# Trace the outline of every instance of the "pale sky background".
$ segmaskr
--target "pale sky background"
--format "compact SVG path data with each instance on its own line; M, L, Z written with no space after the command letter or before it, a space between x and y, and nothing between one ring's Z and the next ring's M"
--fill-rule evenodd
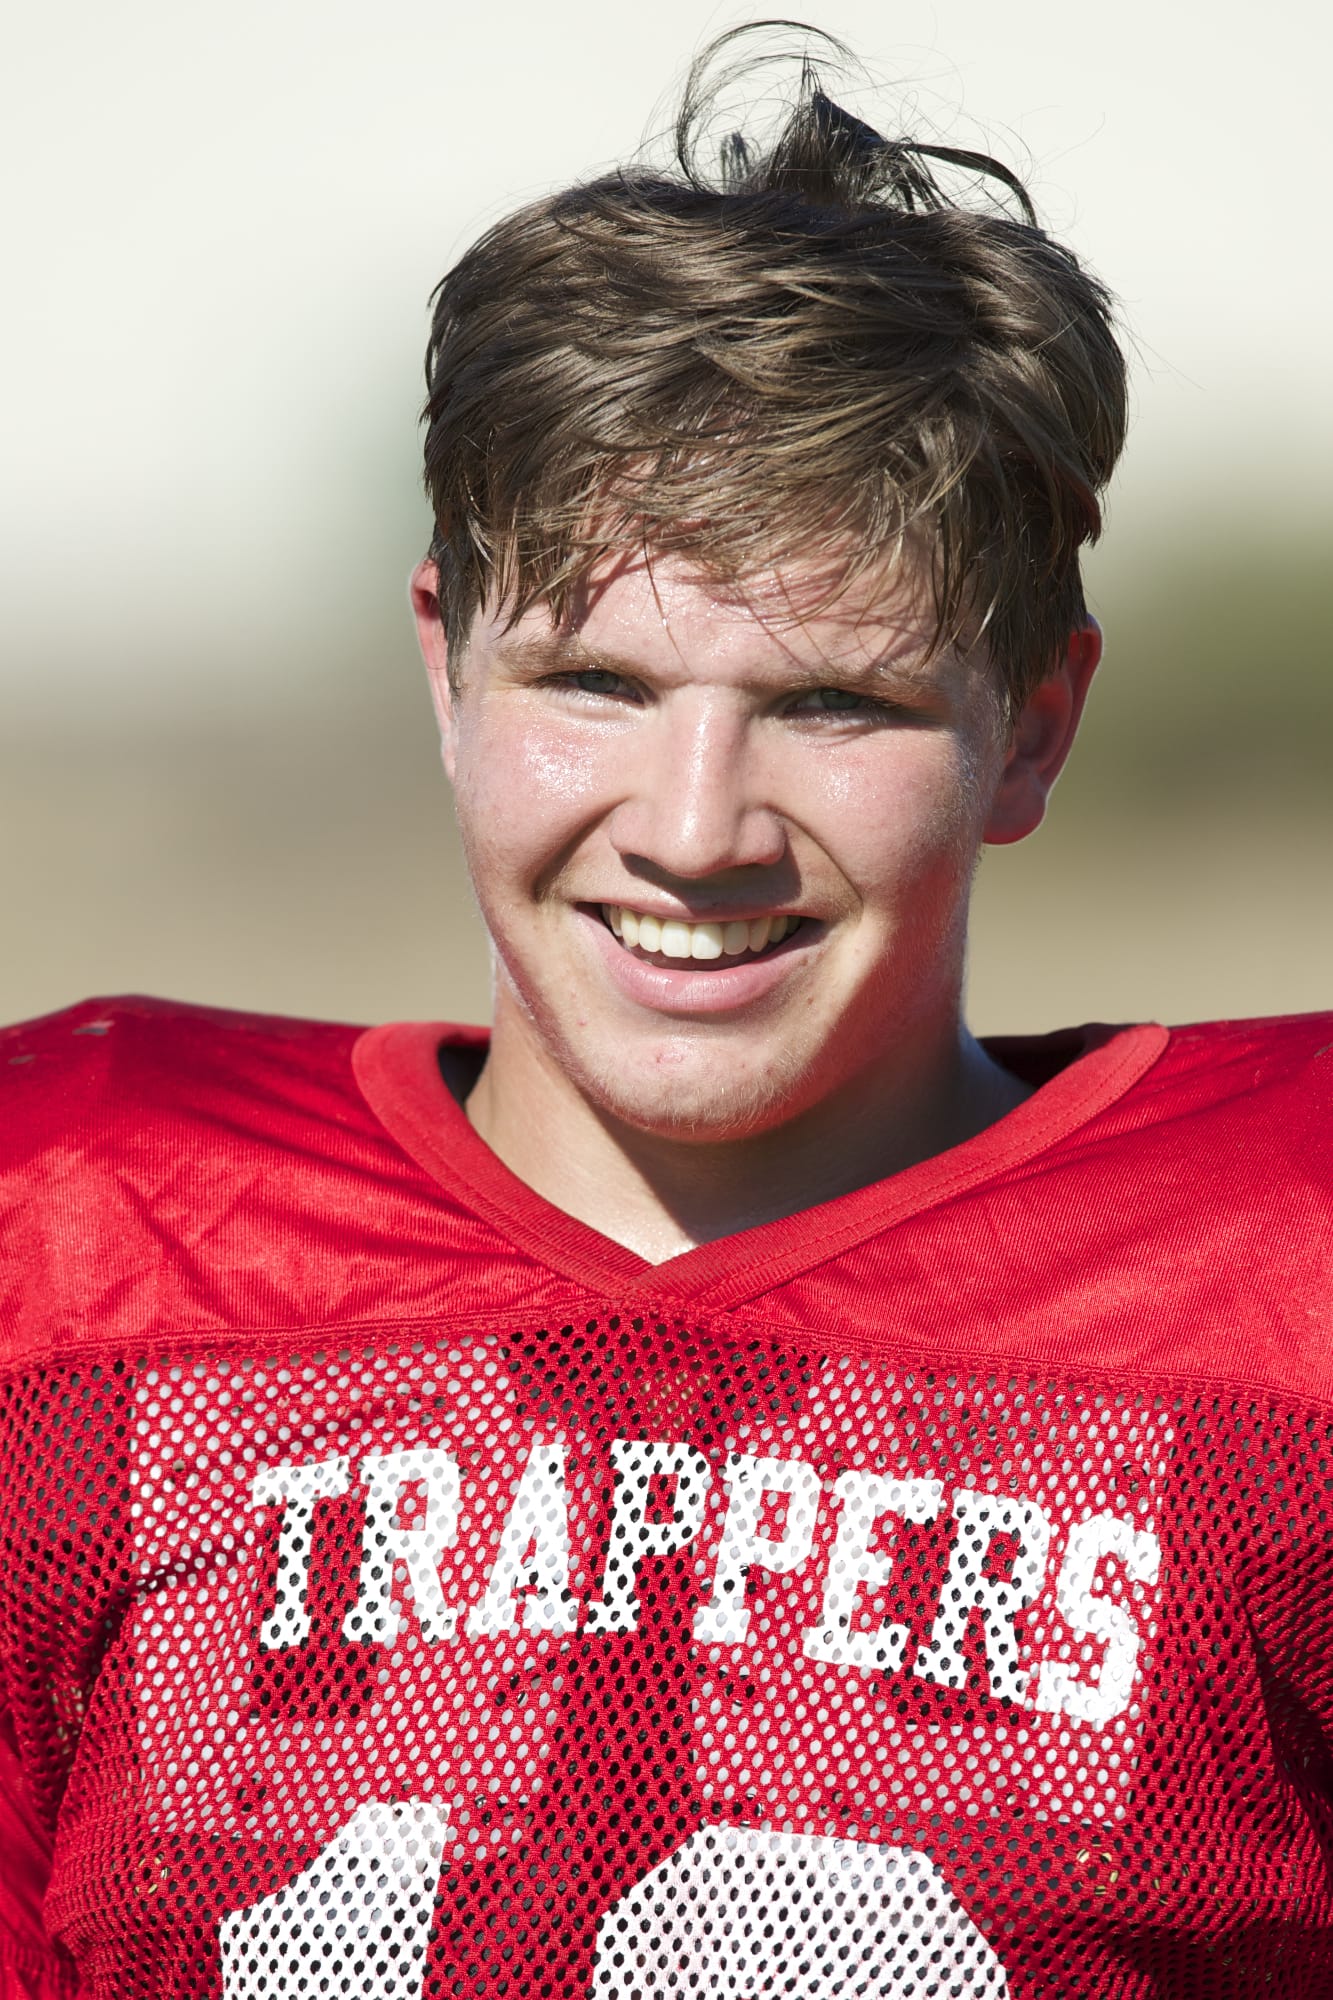
M687 0L662 9L590 0L493 0L491 5L349 0L67 0L7 9L0 79L4 313L0 314L0 1019L41 1012L87 992L150 991L230 1005L356 1018L485 1014L485 955L462 875L406 616L405 580L427 537L416 423L430 288L479 228L520 201L634 152L703 41L759 10ZM1040 1027L1075 1018L1174 1017L1329 1005L1333 976L1327 864L1333 820L1320 779L1329 654L1318 567L1333 519L1328 109L1331 10L1304 0L1268 4L1039 0L810 0L810 18L849 41L887 90L856 107L875 122L992 149L1026 172L1043 216L1119 293L1134 349L1134 433L1091 573L1094 604L1110 604L1108 662L1075 763L1039 838L984 863L977 906L973 1020L980 1029ZM1251 717L1263 718L1262 756L1247 757Z
M415 417L427 292L455 252L489 219L524 197L630 152L695 46L756 10L691 2L651 9L590 0L495 0L490 6L335 0L125 0L10 9L0 107L5 224L3 572L5 704L70 717L70 704L247 704L264 692L303 700L324 648L369 591L396 594L425 518L416 500ZM873 70L903 85L921 123L1028 163L1043 214L1119 291L1138 349L1135 435L1113 518L1125 551L1183 496L1246 509L1245 480L1270 509L1330 498L1328 84L1333 48L1327 8L1285 0L1266 6L1123 0L1110 9L1060 0L812 1L811 17L851 42Z

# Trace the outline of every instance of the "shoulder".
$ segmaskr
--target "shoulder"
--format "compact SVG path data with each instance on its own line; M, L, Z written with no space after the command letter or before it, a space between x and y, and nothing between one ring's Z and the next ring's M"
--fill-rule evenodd
M187 1126L258 1134L288 1114L331 1112L350 1095L350 1056L359 1028L131 996L92 999L45 1017L0 1030L0 1171L21 1166L45 1150L77 1139L81 1147L145 1142L154 1128L169 1127L179 1139Z
M1284 1134L1327 1155L1330 1147L1329 1109L1333 1106L1333 1012L1296 1016L1198 1023L1172 1028L1164 1054L1139 1084L1135 1096L1160 1119L1180 1120L1194 1117L1206 1124L1271 1128L1276 1140Z
M979 1141L982 1155L995 1159L1007 1125L1036 1141L1004 1152L989 1171L949 1182L943 1198L843 1249L835 1249L784 1290L781 1311L813 1325L889 1324L922 1355L948 1353L988 1370L1001 1361L1062 1371L1090 1368L1124 1386L1168 1379L1251 1386L1333 1404L1333 1014L1265 1020L1219 1021L1154 1031L1084 1028L1024 1041L1018 1053L1036 1093ZM1077 1078L1090 1064L1099 1083L1092 1093ZM1134 1063L1115 1065L1116 1050L1138 1048ZM1060 1114L1040 1110L1049 1089Z
M1089 1291L1090 1341L1121 1351L1135 1370L1168 1366L1202 1379L1248 1383L1267 1392L1333 1402L1333 1345L1329 1339L1333 1272L1333 1014L1197 1023L1172 1029L1159 1059L1075 1146L1071 1180L1087 1212L1069 1232L1068 1252Z
M1189 1213L1200 1230L1204 1214L1215 1218L1217 1229L1247 1230L1301 1221L1323 1285L1328 1286L1328 1220L1333 1201L1333 1014L1202 1022L1173 1027L1158 1056L1127 1092L1072 1137L1064 1151L1069 1165L1111 1190L1145 1220L1158 1203L1170 1214ZM1277 1276L1271 1248L1262 1263Z
M355 1184L374 1176L386 1139L356 1087L350 1060L359 1029L132 997L94 1000L0 1032L0 1345L12 1357L49 1350L50 1343L145 1324L206 1322L231 1316L281 1313L302 1261L291 1248L303 1216L356 1206Z
M1323 1011L1297 1015L1209 1021L1176 1026L1170 1030L1171 1046L1178 1061L1204 1070L1249 1071L1252 1081L1301 1072L1333 1075L1333 1064L1326 1060L1333 1055L1333 1012Z
M1284 1153L1307 1171L1321 1161L1333 1167L1333 1012L1192 1023L1167 1029L1150 1024L1123 1029L1096 1023L1036 1037L990 1039L987 1049L1037 1089L1025 1112L1047 1105L1046 1122L1054 1131L1033 1164L1037 1173L1100 1175L1126 1169L1146 1178L1183 1170L1188 1162L1207 1179L1218 1167L1251 1168L1261 1183Z

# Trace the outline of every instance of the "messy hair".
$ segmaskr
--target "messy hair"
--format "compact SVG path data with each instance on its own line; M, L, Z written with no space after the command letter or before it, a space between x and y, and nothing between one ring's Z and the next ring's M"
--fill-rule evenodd
M427 361L425 465L442 620L456 661L481 605L498 605L515 620L543 599L558 623L594 563L623 548L685 554L729 584L821 551L846 582L900 553L906 537L929 550L936 645L984 639L1014 705L1052 670L1085 612L1078 551L1101 531L1099 497L1124 442L1127 382L1106 288L1040 227L1021 180L988 155L881 135L825 94L822 62L846 57L839 45L795 23L763 23L722 36L696 61L683 94L669 169L632 165L530 203L488 230L437 287ZM749 35L779 28L805 37L788 102L767 144L732 129L714 139L719 91L755 68Z

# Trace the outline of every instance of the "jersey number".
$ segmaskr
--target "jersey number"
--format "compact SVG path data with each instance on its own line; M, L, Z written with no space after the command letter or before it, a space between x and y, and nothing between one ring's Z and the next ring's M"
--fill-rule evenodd
M610 1906L598 1925L591 2000L641 2000L641 1996L696 1996L702 2000L916 2000L945 1994L1007 2000L1003 1966L930 1860L913 1849L826 1837L720 1826L700 1829ZM422 2000L428 1944L448 1814L438 1802L365 1803L290 1885L221 1921L223 2000Z

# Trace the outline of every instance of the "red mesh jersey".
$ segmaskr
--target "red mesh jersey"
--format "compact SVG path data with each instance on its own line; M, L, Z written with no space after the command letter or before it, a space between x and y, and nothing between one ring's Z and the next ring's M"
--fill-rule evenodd
M439 1028L351 1029L133 1002L86 1006L0 1038L5 1156L0 1614L0 1995L326 2000L909 2000L925 1996L1326 1996L1333 1993L1329 1170L1333 1021L1089 1031L998 1048L1039 1090L989 1133L881 1185L651 1268L523 1188L479 1143L439 1080Z

